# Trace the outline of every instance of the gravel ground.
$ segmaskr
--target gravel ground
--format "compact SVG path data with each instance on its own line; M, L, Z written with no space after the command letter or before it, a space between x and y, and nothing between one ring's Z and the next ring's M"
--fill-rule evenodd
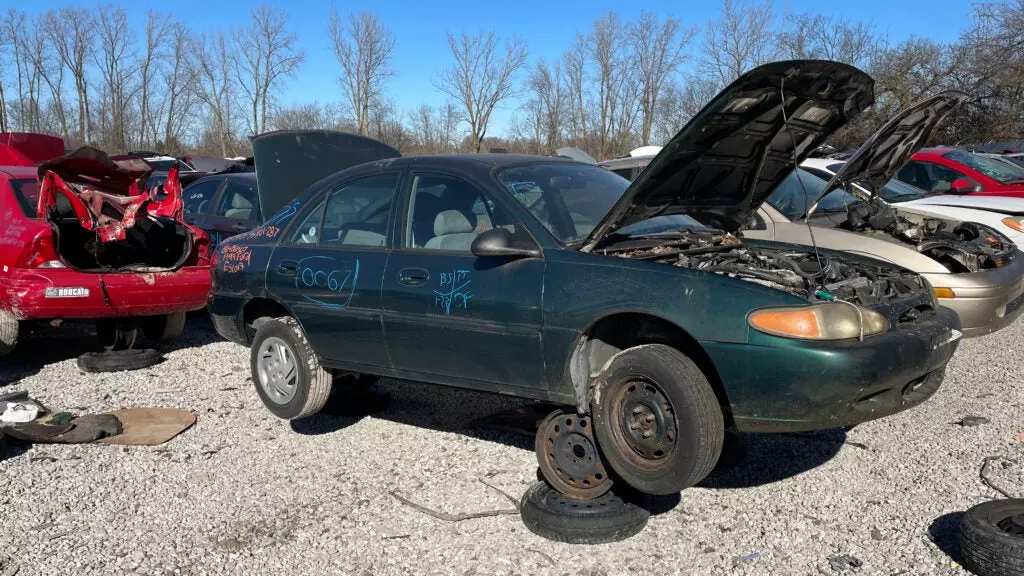
M889 575L966 574L956 563L955 528L962 510L999 495L978 480L984 456L1017 456L1024 444L1015 437L1024 430L1024 388L1020 384L1024 323L962 345L937 396L917 409L843 432L749 438L749 456L738 466L717 471L699 487L683 492L680 502L669 499L640 535L619 544L589 547L551 543L528 532L516 516L496 516L450 524L403 505L389 495L392 490L420 504L449 513L507 509L511 504L482 480L518 497L535 478L536 463L530 442L510 434L467 428L471 420L516 405L514 400L437 387L387 381L393 400L386 412L361 418L320 415L295 425L274 418L262 407L249 381L248 350L219 340L205 317L191 318L185 341L165 349L167 361L150 369L114 375L87 375L78 371L74 357L92 346L79 325L44 330L27 341L16 359L0 360L0 391L25 390L51 407L91 412L135 406L181 407L198 414L196 426L161 447L39 445L14 451L0 467L0 575L19 574L458 574L842 574L844 554L863 564L848 573ZM1016 465L995 462L991 474L1006 491L1024 495L1024 478ZM957 424L967 414L989 419L976 427Z

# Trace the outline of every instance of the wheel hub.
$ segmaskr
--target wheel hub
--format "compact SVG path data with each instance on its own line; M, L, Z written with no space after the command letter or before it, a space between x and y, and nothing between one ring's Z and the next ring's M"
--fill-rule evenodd
M294 398L297 388L297 381L298 373L295 355L284 341L276 337L269 337L261 344L256 365L257 371L258 383L268 398L276 404L286 404Z
M998 523L997 525L1000 529L1009 534L1021 537L1024 537L1024 514L1017 514L1017 515L1006 518Z
M541 422L536 437L536 451L541 472L547 482L557 491L572 499L591 499L605 494L612 485L593 436L590 417L573 414L566 414L559 410L552 413Z
M655 460L665 458L675 446L678 433L671 404L659 388L647 382L631 382L622 388L620 403L620 412L619 423L624 441L629 448L646 459Z

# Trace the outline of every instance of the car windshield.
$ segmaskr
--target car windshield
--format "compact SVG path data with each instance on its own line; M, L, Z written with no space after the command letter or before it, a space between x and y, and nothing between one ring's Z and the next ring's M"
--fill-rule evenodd
M1024 168L1014 166L1008 163L991 158L959 150L952 150L942 156L948 159L960 163L1002 184L1019 183L1024 181Z
M591 165L565 162L551 162L514 166L501 170L497 175L499 182L509 190L514 198L524 206L562 243L569 244L583 240L590 234L630 185L629 181L603 168Z
M14 179L9 181L17 201L23 213L26 218L36 218L37 214L36 210L38 201L39 189L38 179L33 178L27 179Z
M802 219L827 184L825 180L804 170L792 171L767 198L767 202L791 221ZM835 190L821 199L814 214L846 211L848 206L858 201L854 195L841 190Z

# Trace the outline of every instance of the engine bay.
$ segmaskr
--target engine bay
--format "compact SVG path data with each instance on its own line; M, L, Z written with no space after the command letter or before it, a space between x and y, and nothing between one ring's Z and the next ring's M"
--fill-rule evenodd
M856 263L829 255L803 251L743 244L735 235L718 232L687 231L670 240L644 238L617 243L600 252L624 258L655 261L689 269L724 275L782 290L814 302L838 299L866 306L892 301L929 290L920 276L913 273Z
M861 203L850 207L848 218L838 227L906 245L944 265L951 273L968 273L997 268L1007 265L1014 256L1015 246L1010 240L997 231L987 226L971 222L962 222L902 212L881 202Z

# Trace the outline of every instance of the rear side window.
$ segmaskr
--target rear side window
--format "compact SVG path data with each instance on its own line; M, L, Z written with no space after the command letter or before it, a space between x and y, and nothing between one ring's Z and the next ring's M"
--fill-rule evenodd
M220 180L210 181L198 182L190 186L183 191L184 203L183 213L190 215L200 215L209 212L210 203L221 184Z
M36 218L36 210L38 202L39 192L39 183L37 179L14 179L9 181L14 194L14 196L22 210L23 214L26 218Z
M258 213L258 202L256 186L247 183L235 182L229 180L220 198L215 214L224 217L242 220L256 220Z

